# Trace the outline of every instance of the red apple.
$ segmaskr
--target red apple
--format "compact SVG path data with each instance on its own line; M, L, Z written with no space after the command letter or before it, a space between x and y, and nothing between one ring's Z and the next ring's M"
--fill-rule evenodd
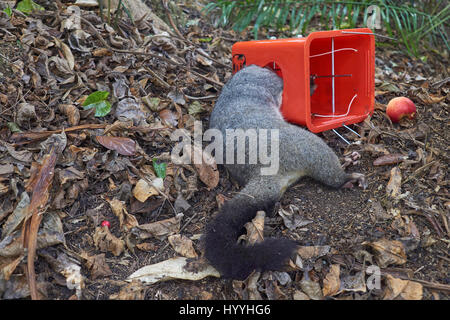
M397 97L390 100L387 106L386 111L387 114L391 120L391 121L395 123L400 121L404 117L408 117L409 119L413 119L416 113L416 107L413 102L409 99L405 97Z

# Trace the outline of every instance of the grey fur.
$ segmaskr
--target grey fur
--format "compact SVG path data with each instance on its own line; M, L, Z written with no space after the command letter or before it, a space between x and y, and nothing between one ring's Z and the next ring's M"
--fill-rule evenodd
M225 165L233 177L244 186L240 193L224 204L220 212L208 225L204 236L205 246L205 258L227 278L244 279L255 269L262 271L282 269L290 256L295 251L296 243L287 239L266 239L262 242L251 246L236 245L236 240L244 225L254 217L257 210L269 211L280 198L288 187L304 176L308 176L337 189L350 181L358 180L364 185L364 176L360 174L346 174L342 168L336 155L320 138L308 131L285 121L282 117L280 111L283 83L282 79L269 69L253 66L248 66L235 74L224 87L210 118L210 128L219 129L225 138L227 129L279 129L279 169L276 175L261 176L262 163L229 164ZM248 142L245 154L248 158ZM227 148L224 142L224 155Z

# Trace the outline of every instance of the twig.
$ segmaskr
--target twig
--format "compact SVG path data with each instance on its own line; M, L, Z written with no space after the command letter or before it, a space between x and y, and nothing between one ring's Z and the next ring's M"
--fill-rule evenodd
M11 136L11 140L15 141L15 146L26 144L30 143L37 140L44 139L54 134L60 134L64 130L65 132L69 132L86 129L98 129L105 128L109 124L85 124L77 126L62 129L54 130L39 132L31 132L15 133ZM20 141L24 139L28 139L27 141Z
M422 171L431 166L438 161L436 160L435 160L417 169L410 175L408 177L405 181L402 182L402 185L409 181Z
M148 72L155 78L165 87L167 88L171 88L171 86L160 76L155 72L149 68L148 67L144 67L147 72Z
M405 280L417 282L421 284L425 287L433 290L444 291L450 292L450 285L443 284L431 282L423 280L411 278L407 277L399 276L400 279Z
M180 32L177 27L172 18L172 16L168 7L168 5L167 0L161 0L161 2L165 10L167 16L172 27L180 38L184 39L183 35Z
M195 100L205 100L217 98L217 95L211 95L200 97L196 97L190 96L186 94L184 94L188 99Z

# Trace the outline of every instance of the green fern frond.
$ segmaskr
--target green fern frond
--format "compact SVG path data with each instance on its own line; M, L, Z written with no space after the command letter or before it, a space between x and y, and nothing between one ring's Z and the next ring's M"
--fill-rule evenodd
M220 13L219 25L230 26L239 32L252 25L255 39L257 38L259 30L264 27L284 31L288 30L294 35L299 33L304 34L313 19L323 30L360 27L367 25L368 19L373 19L375 15L369 16L367 10L372 4L380 7L381 19L384 30L389 36L399 38L411 54L419 55L419 42L425 40L435 44L441 40L449 51L450 50L447 30L449 26L450 4L445 6L438 0L427 1L425 6L424 1L406 0L399 1L385 0L334 1L330 0L300 1L284 0L220 0L206 4L205 11L209 13L215 11Z

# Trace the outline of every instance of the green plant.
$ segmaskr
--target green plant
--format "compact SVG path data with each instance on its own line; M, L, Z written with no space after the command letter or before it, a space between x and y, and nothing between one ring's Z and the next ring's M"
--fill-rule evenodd
M156 159L152 159L153 167L158 178L164 179L166 175L167 164L165 163L158 163Z
M95 108L95 116L98 117L102 117L108 115L111 110L111 105L107 100L108 95L109 97L109 92L105 91L97 91L90 94L83 103L82 105L86 111L87 110L93 108Z
M369 7L375 4L380 10L380 21L389 36L398 38L402 41L409 53L419 56L420 52L420 46L424 41L436 46L441 40L448 49L450 49L446 28L448 28L448 20L450 16L450 4L436 0L404 0L400 1L386 0L335 1L327 0L303 1L279 0L219 0L206 5L205 12L220 11L219 24L223 26L232 25L235 30L240 32L253 23L254 38L257 38L258 32L261 27L267 27L274 28L279 31L289 31L292 35L305 34L312 21L324 29L340 29L366 26L369 21L375 17L375 14L369 15Z
M32 12L34 10L45 10L43 7L35 3L34 1L30 0L23 0L19 2L18 1L16 9L26 14L28 14Z
M2 11L5 12L10 18L12 15L12 10L10 6L9 5Z
M127 14L131 21L133 21L132 17L130 12L123 2L122 0L119 0L114 15L114 21L112 21L111 16L111 11L113 10L111 2L111 0L99 0L98 2L100 10L100 15L103 21L104 19L105 21L103 14L104 9L106 9L106 21L111 25L117 26L119 17L121 16L124 11ZM105 1L106 3L107 1L106 6L105 5Z

